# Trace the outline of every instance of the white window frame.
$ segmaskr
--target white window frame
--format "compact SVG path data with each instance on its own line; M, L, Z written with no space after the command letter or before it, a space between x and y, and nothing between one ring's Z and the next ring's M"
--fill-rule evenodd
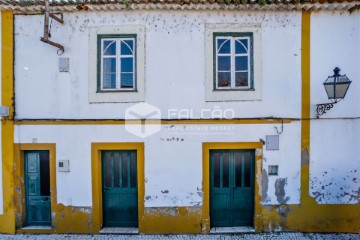
M205 101L210 102L233 101L262 101L262 69L261 64L262 60L261 47L261 24L253 23L255 24L236 24L231 23L227 24L205 24L205 65L206 69L205 76ZM227 87L221 88L217 88L217 69L213 69L217 67L217 63L214 64L214 59L218 59L214 55L216 52L216 46L214 46L214 34L218 33L234 33L235 36L238 33L252 33L253 37L252 41L253 47L252 57L253 57L253 66L252 86L244 88L244 87L231 88ZM235 81L235 77L231 77L232 81ZM235 86L235 84L231 86Z
M252 85L251 72L251 37L249 36L244 37L232 36L221 36L221 35L215 37L215 50L216 52L215 57L216 61L215 78L215 89L218 90L227 90L231 89L236 90L236 89L243 90L250 89L252 88L251 83ZM219 71L218 68L218 56L230 56L231 65L230 67L231 83L229 87L219 87L218 84L218 73L221 72L229 72L227 71ZM235 66L235 58L239 56L247 56L248 58L247 67L248 71L236 71ZM235 51L235 41L239 39L246 39L248 42L248 49L247 53L240 53L236 54ZM236 79L235 74L236 76L236 72L248 72L248 86L236 86ZM230 53L218 53L218 39L225 39L230 40Z
M101 52L99 56L100 58L100 86L99 90L102 91L136 91L136 38L130 37L124 37L118 36L120 37L108 37L110 38L105 37L101 38ZM103 75L104 66L103 62L104 58L115 58L116 66L116 85L115 89L109 88L104 88L103 86L104 82ZM134 50L132 54L130 55L126 55L122 54L120 49L121 47L120 45L122 41L126 41L129 40L133 41ZM131 73L133 74L133 78L132 83L133 87L131 88L122 88L121 85L121 74L123 73ZM133 72L122 72L120 63L122 58L130 58L132 57L133 59ZM104 41L115 41L116 49L116 55L103 55L104 51Z
M89 33L89 75L88 79L89 91L89 103L122 103L141 102L145 101L145 26L137 25L123 25L121 26L111 26L91 27ZM136 35L135 44L135 51L136 55L135 59L134 70L136 77L135 84L133 89L119 88L106 90L102 88L103 81L102 80L102 74L98 72L98 56L103 55L98 52L98 35ZM100 86L98 85L99 81L98 77L100 74ZM116 66L118 71L120 67ZM120 84L119 80L116 84Z

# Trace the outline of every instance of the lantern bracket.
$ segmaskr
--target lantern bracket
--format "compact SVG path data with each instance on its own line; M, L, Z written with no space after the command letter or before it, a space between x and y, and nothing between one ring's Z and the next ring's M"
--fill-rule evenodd
M334 103L326 103L320 104L316 104L316 113L317 111L316 117L319 118L319 116L320 116L326 113L326 111L331 110L329 109L333 108L334 104L338 103L336 102L332 102Z

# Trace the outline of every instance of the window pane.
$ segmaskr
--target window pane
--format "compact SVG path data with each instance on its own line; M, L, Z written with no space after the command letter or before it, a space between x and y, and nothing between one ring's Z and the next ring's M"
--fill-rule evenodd
M236 57L235 60L235 71L244 71L248 70L248 57L246 56L239 56L241 57Z
M112 153L114 154L114 170L113 168L114 172L114 187L120 187L120 160L119 153L117 152Z
M235 186L237 187L241 187L242 168L241 161L241 154L238 152L236 152L235 155Z
M112 89L116 88L116 74L114 73L112 74L103 74L103 88L106 89Z
M218 75L218 87L227 87L231 85L231 76L230 72L219 72Z
M222 154L223 156L223 183L222 187L225 188L229 187L229 153L224 153Z
M235 52L236 54L247 53L248 47L248 39L237 39L235 42Z
M218 70L221 71L230 71L231 67L231 60L230 56L218 56Z
M136 157L136 152L131 152L131 156L130 169L130 180L131 184L130 182L130 187L134 188L135 186L136 188L137 182L137 174Z
M215 153L214 156L214 187L220 187L220 155L219 153Z
M112 40L104 40L103 43L103 55L116 55L116 41Z
M122 155L122 187L124 188L128 188L128 161L129 159L128 154L127 152L123 152Z
M121 58L121 72L133 72L133 58L131 57L129 58Z
M110 152L106 152L105 155L105 167L106 171L105 172L106 176L106 180L105 187L112 187L112 176L111 159L111 154Z
M220 53L230 53L230 40L228 39L217 39L217 52Z
M103 58L103 72L106 73L115 73L116 71L116 58Z
M249 152L245 153L243 153L244 163L244 187L250 187L251 177L250 161L250 159L251 161Z
M133 88L133 73L122 73L121 76L121 87L124 88Z
M121 55L131 55L133 54L134 44L134 40L124 40L122 41L121 42Z
M249 86L248 79L248 72L236 72L235 75L235 83L237 87L247 87Z
M114 58L103 58L103 88L106 89L112 89L116 88L116 59Z

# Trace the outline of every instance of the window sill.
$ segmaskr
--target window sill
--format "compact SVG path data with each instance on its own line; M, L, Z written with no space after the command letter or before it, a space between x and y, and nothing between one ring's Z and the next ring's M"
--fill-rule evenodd
M253 88L249 88L251 89L216 89L212 90L215 92L230 91L246 91L244 92L251 91L249 92L254 91L256 90Z
M134 103L141 102L145 101L145 93L138 90L107 90L103 91L99 90L95 92L89 92L89 103Z
M100 90L96 91L96 93L128 93L139 92L136 90Z

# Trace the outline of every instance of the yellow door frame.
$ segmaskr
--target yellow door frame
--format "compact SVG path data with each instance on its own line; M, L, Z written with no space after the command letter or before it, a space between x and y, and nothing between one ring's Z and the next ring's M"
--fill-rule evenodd
M144 214L144 148L144 142L134 142L132 143L91 143L91 150L92 182L92 191L93 213L92 223L93 227L93 233L98 234L103 224L102 199L102 178L101 151L106 150L137 150L137 170L138 192L138 213L139 231L141 231L142 221Z
M203 158L203 204L202 233L210 233L210 166L209 162L210 156L209 154L210 150L223 149L250 149L255 150L255 174L254 205L254 226L256 230L261 228L261 224L260 219L256 219L255 216L259 216L261 211L261 194L262 164L262 148L263 146L261 142L205 142L202 144Z

